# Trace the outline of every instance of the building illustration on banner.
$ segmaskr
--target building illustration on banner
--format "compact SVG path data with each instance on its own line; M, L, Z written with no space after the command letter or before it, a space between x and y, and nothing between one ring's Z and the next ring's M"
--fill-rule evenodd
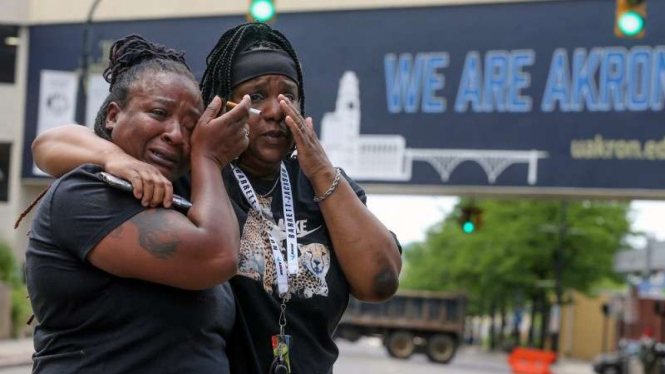
M494 184L501 173L514 164L527 164L527 184L534 185L537 181L539 159L547 158L547 152L534 150L487 150L465 149L425 149L407 148L405 136L398 135L360 135L360 122L361 118L359 80L354 72L346 71L341 78L334 112L325 113L321 122L321 142L332 163L343 167L348 175L359 180L396 181L410 181L412 177L412 164L417 161L428 163L438 172L443 183L447 183L454 170L465 161L473 161L479 164L486 174L490 184Z

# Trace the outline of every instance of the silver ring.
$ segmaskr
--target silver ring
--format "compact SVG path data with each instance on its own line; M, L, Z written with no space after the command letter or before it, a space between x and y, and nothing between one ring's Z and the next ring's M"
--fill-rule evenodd
M245 137L249 137L250 132L248 128L246 127L244 127Z

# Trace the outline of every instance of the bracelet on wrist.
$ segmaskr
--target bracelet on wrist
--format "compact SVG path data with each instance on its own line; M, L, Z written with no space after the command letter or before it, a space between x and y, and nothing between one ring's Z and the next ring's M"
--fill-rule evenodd
M336 189L341 177L341 170L339 167L335 167L336 172L335 176L331 185L323 194L318 196L314 196L313 201L318 203L324 200L330 196L335 190Z

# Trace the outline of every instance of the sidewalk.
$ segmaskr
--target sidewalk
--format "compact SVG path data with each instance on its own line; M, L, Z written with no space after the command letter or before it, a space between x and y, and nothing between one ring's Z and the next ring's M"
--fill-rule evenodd
M489 364L490 363L496 367L510 373L510 367L507 361L508 354L497 352L489 352L476 346L468 347L461 348L459 356L454 360L463 361L481 361ZM592 363L589 361L562 357L555 364L550 367L553 374L595 374L592 368Z
M552 372L555 374L594 374L591 362L580 360L567 358L559 359L559 362L551 366Z
M0 368L14 366L27 365L32 363L32 355L34 351L32 338L1 340L0 341Z

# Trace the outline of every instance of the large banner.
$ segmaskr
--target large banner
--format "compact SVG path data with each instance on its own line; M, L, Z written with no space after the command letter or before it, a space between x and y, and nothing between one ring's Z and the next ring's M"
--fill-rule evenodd
M662 128L665 82L665 25L655 15L665 14L664 2L650 1L646 39L620 40L613 33L615 2L608 0L561 1L286 14L279 14L274 27L284 32L292 41L305 71L306 108L331 159L364 185L377 191L402 192L608 196L665 198L665 133ZM94 24L94 39L97 44L132 33L187 51L187 58L197 77L201 76L206 55L222 31L244 21L240 16ZM79 57L82 25L34 26L31 30L28 102L39 93L37 78L42 69L75 71ZM26 142L33 140L36 107L26 109ZM24 162L23 177L32 177ZM101 61L102 51L99 47L96 58Z

